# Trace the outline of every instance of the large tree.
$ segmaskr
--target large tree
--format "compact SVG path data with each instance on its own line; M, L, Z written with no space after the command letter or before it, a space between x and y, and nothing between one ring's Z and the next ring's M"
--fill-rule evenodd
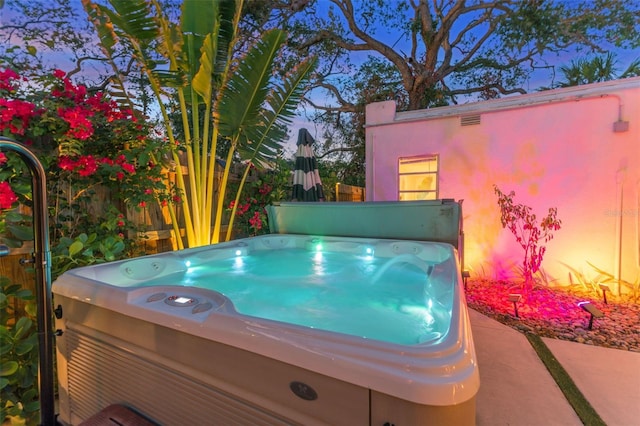
M411 110L528 92L533 72L547 71L549 81L554 77L554 64L592 52L603 53L613 48L631 49L640 47L640 0L427 0L282 0L279 7L287 12L288 22L298 35L292 46L300 52L316 51L323 60L315 90L307 100L320 113L315 116L326 129L325 140L340 143L325 149L341 152L349 148L359 153L364 142L364 132L348 128L349 123L365 121L348 117L352 113L362 115L366 104L375 100L396 99L399 109Z
M434 100L427 95L435 88L443 92L454 102L460 97L485 93L495 97L515 93L526 93L525 84L532 71L542 68L550 68L549 60L561 55L579 52L605 52L611 47L640 48L640 2L636 0L458 0L437 1L427 0L370 0L366 1L336 0L311 1L291 0L290 7L300 11L293 17L295 26L301 29L296 47L300 50L319 50L327 55L323 78L318 84L331 92L336 103L355 110L354 101L342 98L339 76L345 64L334 59L344 57L348 51L352 59L363 53L370 57L380 58L397 70L399 80L387 82L400 85L406 96L406 110L429 107Z

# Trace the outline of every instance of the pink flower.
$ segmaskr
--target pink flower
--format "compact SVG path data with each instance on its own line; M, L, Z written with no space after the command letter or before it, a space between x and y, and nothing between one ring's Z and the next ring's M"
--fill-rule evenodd
M8 209L12 207L12 206L18 199L16 195L7 181L2 181L0 184L0 209Z

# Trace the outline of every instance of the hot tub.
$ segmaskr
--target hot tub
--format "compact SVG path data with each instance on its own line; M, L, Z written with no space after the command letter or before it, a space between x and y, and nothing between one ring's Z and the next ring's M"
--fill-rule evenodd
M71 270L53 284L54 302L62 308L56 325L63 333L57 340L61 422L75 425L113 403L124 403L162 425L257 424L328 424L332 425L475 424L475 396L480 384L456 250L449 243L314 235L275 234Z

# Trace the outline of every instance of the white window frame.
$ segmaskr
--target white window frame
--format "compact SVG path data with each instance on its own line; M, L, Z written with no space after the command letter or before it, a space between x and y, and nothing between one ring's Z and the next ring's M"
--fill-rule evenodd
M433 200L438 199L439 193L439 154L426 154L414 156L398 158L398 201L425 200ZM432 175L435 183L431 188L420 188L420 177L428 175ZM409 171L403 169L402 165L411 165L417 166L417 169ZM421 168L419 163L424 163L425 167ZM412 175L416 179L411 179Z

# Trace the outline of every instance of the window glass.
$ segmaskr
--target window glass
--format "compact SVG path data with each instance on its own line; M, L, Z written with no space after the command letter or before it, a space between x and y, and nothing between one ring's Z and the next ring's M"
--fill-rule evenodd
M399 158L398 171L399 193L398 198L400 201L421 200L432 200L438 198L438 155L425 155L414 157L403 157Z

